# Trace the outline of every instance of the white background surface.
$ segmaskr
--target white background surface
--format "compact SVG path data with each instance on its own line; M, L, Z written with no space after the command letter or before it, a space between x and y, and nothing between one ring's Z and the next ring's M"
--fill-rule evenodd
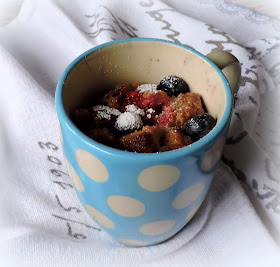
M214 21L211 12L218 12L213 5L206 5L205 9L197 9L195 1L188 1L187 7L182 0L166 1L183 14L202 19L229 33L246 46L253 46L257 48L254 62L265 67L259 69L259 80L270 81L268 90L261 82L259 100L262 104L260 110L264 121L253 114L256 109L247 101L248 91L257 97L255 89L249 82L246 86L236 108L244 115L244 125L238 124L238 120L234 117L233 138L236 130L245 129L250 133L243 142L233 148L228 146L225 152L226 156L234 159L235 165L234 173L224 165L219 168L213 189L203 210L207 214L207 208L212 210L207 224L200 229L205 222L205 217L200 214L190 228L197 236L189 242L190 237L187 232L182 232L169 242L150 248L128 250L114 241L103 232L99 235L95 235L88 229L80 229L71 224L72 230L82 231L89 238L84 242L67 236L65 222L46 223L45 218L50 218L50 212L62 212L53 197L58 194L65 205L74 205L82 209L76 196L66 190L59 191L49 180L48 171L50 167L43 150L39 152L37 141L42 141L49 138L58 145L57 128L53 103L53 96L55 85L62 71L73 58L92 46L109 40L109 36L105 34L94 40L82 34L87 21L80 19L78 10L68 5L69 1L56 1L63 11L54 6L44 9L44 4L33 17L31 23L19 23L6 32L3 42L5 49L0 51L1 60L0 65L4 94L2 98L0 117L8 113L11 119L5 125L6 129L19 129L1 135L6 153L2 173L7 169L7 179L13 182L13 190L6 195L7 199L14 198L10 208L14 212L11 217L14 225L0 236L7 242L10 252L14 252L14 261L27 266L79 266L87 263L105 265L117 263L135 264L144 259L154 266L185 266L249 266L253 261L255 266L279 266L271 259L275 259L274 243L279 235L279 216L277 212L277 193L264 189L269 181L263 164L268 157L275 166L269 170L272 176L278 179L277 158L280 154L267 141L274 137L272 133L262 129L274 129L266 122L272 117L271 110L278 104L279 94L276 87L279 77L274 67L277 62L277 53L272 53L266 57L258 56L258 52L265 54L270 47L267 43L255 39L263 35L270 43L275 35L273 29L265 30L266 25L255 25L244 17L232 16L236 23L246 23L248 34L244 29L226 21L227 14L220 13ZM16 15L21 1L10 0L6 1L0 0L0 24L5 24ZM229 44L226 48L234 49L244 62L242 75L254 78L251 61L247 61L246 54L239 46ZM239 183L234 175L240 174L236 169L241 170L247 177L247 184ZM95 226L87 215L82 212L76 219ZM40 34L40 28L49 29L47 37ZM52 65L52 59L47 55L52 53L56 55L56 64ZM12 109L7 102L15 96L15 105ZM202 52L207 53L212 47L200 46ZM267 76L264 70L273 70L277 74ZM188 18L178 16L181 20L189 23ZM82 1L70 1L80 3L79 8L83 10ZM148 27L144 34L153 34ZM26 144L21 143L21 138L26 139ZM247 66L250 73L244 73ZM96 9L94 0L91 7ZM121 12L116 6L115 13ZM85 5L84 10L88 11L89 7ZM195 33L192 41L196 43ZM27 123L28 131L23 129ZM10 169L11 161L15 167ZM277 126L277 119L272 122ZM60 150L57 156L62 157ZM21 202L17 201L20 195ZM19 147L23 152L19 153Z

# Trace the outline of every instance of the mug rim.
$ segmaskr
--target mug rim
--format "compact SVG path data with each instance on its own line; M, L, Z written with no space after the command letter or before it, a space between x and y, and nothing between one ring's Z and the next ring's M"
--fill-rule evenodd
M204 55L194 49L181 44L161 39L153 38L130 38L126 39L120 39L104 43L89 49L74 59L66 68L63 72L56 86L55 99L55 103L58 119L64 122L66 127L70 131L84 143L101 152L113 156L124 157L128 157L132 160L153 161L173 159L179 157L192 155L216 139L226 126L231 116L233 98L231 89L227 79L223 73L214 62L209 59ZM154 42L159 42L180 47L189 51L192 52L206 61L212 66L219 75L222 80L226 93L226 108L220 121L206 136L191 144L182 148L164 152L146 153L139 153L121 150L97 142L86 135L73 123L67 114L63 104L63 94L64 84L68 76L78 63L88 56L101 49L112 45L130 42L139 42L137 41Z

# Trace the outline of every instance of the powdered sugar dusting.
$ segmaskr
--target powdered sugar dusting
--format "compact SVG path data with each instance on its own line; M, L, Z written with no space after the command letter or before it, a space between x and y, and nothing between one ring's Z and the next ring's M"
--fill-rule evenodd
M136 90L137 91L139 91L141 93L148 92L146 91L151 92L155 92L159 91L157 89L157 85L155 84L143 84L139 86L138 86Z
M104 119L111 120L111 115L118 116L122 113L119 110L102 105L95 105L97 106L93 106L92 109L93 110L97 112L97 117L101 119Z
M143 127L143 123L141 117L145 115L145 112L137 106L133 104L132 105L128 105L125 107L126 111L126 112L120 114L117 119L115 123L115 128L121 131L132 130L140 129Z
M169 75L171 76L165 76L161 81L162 84L165 84L168 88L172 88L176 87L179 82L180 78L174 75Z
M115 128L121 131L130 130L142 129L143 124L142 120L139 114L132 113L128 112L124 112L119 115L115 123Z
M111 120L111 115L103 111L98 111L97 113L97 117L101 119L104 119Z
M132 105L128 105L125 107L126 111L131 113L133 114L137 114L142 116L146 115L145 114L144 110L141 109L137 106L133 104Z
M151 108L147 109L147 112L150 113L150 114L155 112L155 110Z

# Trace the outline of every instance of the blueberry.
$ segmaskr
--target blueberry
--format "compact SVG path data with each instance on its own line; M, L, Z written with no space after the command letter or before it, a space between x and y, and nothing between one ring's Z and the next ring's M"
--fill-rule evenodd
M161 90L167 93L169 97L170 96L177 96L181 93L185 93L189 92L189 88L185 81L179 77L172 75L171 76L167 76L162 79L157 87L157 90Z
M213 129L216 124L216 121L211 115L207 113L202 113L204 114L200 114L187 121L185 129L185 133L186 135L191 137L193 141L196 141L202 138L206 135Z

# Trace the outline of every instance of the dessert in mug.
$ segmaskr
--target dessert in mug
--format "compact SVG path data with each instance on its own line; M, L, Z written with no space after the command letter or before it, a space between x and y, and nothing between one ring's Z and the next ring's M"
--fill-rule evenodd
M72 119L79 129L91 138L100 143L119 149L133 152L144 153L163 152L181 148L191 144L208 134L216 124L216 119L206 112L203 107L202 100L199 94L190 92L188 86L184 80L177 76L171 75L163 78L158 85L154 84L142 84L138 83L130 84L119 84L111 91L93 103L92 107L86 108L79 108L74 111L72 115Z

